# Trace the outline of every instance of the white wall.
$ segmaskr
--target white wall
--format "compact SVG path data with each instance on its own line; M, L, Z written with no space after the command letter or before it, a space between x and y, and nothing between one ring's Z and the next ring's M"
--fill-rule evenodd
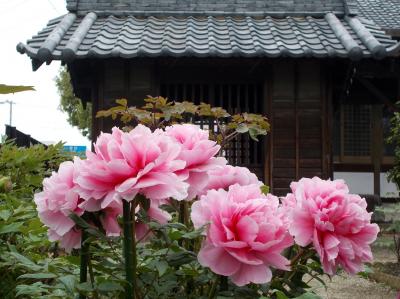
M360 194L374 194L374 186L373 184L374 180L373 173L363 172L362 173L358 172L334 172L334 179L343 179L348 185L351 193ZM391 197L398 196L399 193L396 188L395 184L392 183L388 183L386 178L387 174L382 172L380 176L381 192L381 197Z

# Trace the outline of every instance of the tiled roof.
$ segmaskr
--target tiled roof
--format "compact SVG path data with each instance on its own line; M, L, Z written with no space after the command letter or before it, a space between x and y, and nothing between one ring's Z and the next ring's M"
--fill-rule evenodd
M358 8L359 15L368 19L372 20L383 28L386 29L395 29L400 30L400 0L356 0Z
M177 57L347 57L356 60L366 57L383 58L400 46L372 23L367 21L361 21L355 17L337 18L333 13L327 13L324 18L302 17L288 17L281 19L266 17L212 17L152 17L116 16L100 17L92 12L83 17L71 13L49 22L48 26L31 39L25 45L20 43L17 47L19 52L28 54L33 60L34 68L38 68L44 62L55 60L69 61L79 58L93 58L124 57L122 58L171 56Z
M263 12L279 12L286 14L294 13L304 15L305 13L326 12L344 12L343 0L246 0L78 0L67 0L67 7L70 12L78 13L80 15L93 11L100 15L134 14L137 15L149 14L153 15L158 14L170 15L171 14L203 13L207 14L211 12L221 14L244 13L249 14Z

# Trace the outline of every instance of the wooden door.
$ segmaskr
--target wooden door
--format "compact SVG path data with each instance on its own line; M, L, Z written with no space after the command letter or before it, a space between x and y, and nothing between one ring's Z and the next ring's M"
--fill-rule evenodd
M310 177L317 176L325 178L329 176L329 168L330 152L328 143L329 139L328 132L328 117L326 111L325 89L323 85L326 81L323 78L320 63L316 61L302 61L298 62L285 60L287 61L274 64L272 87L269 102L269 114L272 128L269 140L268 178L272 191L278 195L285 195L289 190L290 183L303 177Z

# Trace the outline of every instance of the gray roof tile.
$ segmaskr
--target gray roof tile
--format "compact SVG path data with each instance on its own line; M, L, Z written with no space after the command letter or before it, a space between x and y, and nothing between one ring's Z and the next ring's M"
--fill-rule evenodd
M356 1L358 9L358 14L366 19L368 19L373 21L380 26L385 29L395 29L400 30L400 0L352 0Z
M207 17L137 17L133 16L119 17L114 16L100 17L93 12L81 17L71 13L50 24L51 30L44 29L25 44L18 44L18 50L22 53L26 53L34 60L36 68L41 63L55 60L70 61L77 58L99 57L97 58L118 57L129 58L143 56L154 57L158 56L237 57L277 57L281 56L300 57L348 57L356 60L365 57L381 58L389 54L390 49L394 49L395 41L381 31L380 28L368 22L361 21L355 17L337 18L333 13L327 13L324 18L302 17L287 17L283 19L277 19L270 17L215 17L211 16Z
M333 11L343 13L345 9L343 0L246 0L150 0L67 0L67 10L83 15L91 11L96 11L99 15L122 14L132 14L139 15L148 14L152 15L157 14L161 15L180 14L208 14L211 12L218 14L233 14L237 13L241 14L245 13L254 14L258 14L267 12L272 13L279 13L283 15L290 13L296 15L304 15L305 12L312 13L323 13ZM354 0L346 0L350 2Z

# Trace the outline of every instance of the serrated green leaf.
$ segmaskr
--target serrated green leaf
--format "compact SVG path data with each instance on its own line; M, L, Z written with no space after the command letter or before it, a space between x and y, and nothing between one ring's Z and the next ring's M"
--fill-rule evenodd
M34 271L38 271L42 268L41 267L37 265L32 261L26 257L16 252L10 252L9 254L13 256L19 262L24 266L29 269L33 270Z
M122 106L126 107L128 103L127 100L128 99L118 99L117 98L116 103Z
M21 295L29 296L29 298L37 298L47 292L47 291L44 284L40 282L36 282L36 283L29 285L17 285L16 288L16 297L23 296Z
M13 213L9 210L0 210L0 218L5 221L7 221L10 217L12 214Z
M204 231L204 227L200 227L202 228L183 234L182 238L187 239L195 239L202 235L203 231Z
M19 232L21 227L24 224L21 222L15 222L17 223L12 223L8 225L6 225L0 226L0 236L1 234L12 233Z
M181 239L184 234L183 232L177 230L173 230L168 233L168 236L172 241Z
M249 131L249 127L245 124L239 124L236 128L236 132L241 133L245 133Z
M270 190L269 186L263 185L260 187L262 193L266 195L270 192Z
M168 263L164 261L159 261L156 263L156 267L158 271L159 277L163 276L166 272L168 268Z
M76 279L74 275L67 275L59 278L59 279L65 287L68 293L73 294L74 292L76 281Z
M55 278L58 276L52 273L30 273L28 274L24 274L18 277L18 279L50 279Z
M104 283L100 283L97 288L100 292L108 292L119 291L123 291L124 289L121 285L115 282L102 282Z

